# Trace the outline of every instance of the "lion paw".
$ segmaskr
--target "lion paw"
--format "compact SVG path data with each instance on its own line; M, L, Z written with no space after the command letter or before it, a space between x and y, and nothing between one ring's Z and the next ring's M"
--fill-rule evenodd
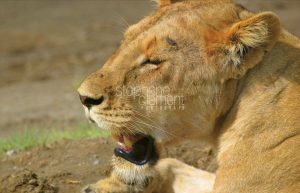
M136 192L132 186L128 185L114 179L108 178L106 179L101 180L95 184L91 184L86 186L86 187L81 190L81 193L136 193Z
M140 184L127 184L115 178L110 178L112 177L101 180L94 184L88 185L80 191L82 192L80 193L142 193L140 192L147 193L152 193L154 189L158 188L156 187L158 186L152 186L152 183L150 184L147 183L142 185Z

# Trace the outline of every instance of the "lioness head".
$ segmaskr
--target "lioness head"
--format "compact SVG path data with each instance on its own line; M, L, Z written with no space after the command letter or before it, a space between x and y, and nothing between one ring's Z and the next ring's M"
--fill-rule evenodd
M220 119L229 109L234 99L237 82L252 68L261 61L264 55L272 48L280 33L280 25L277 17L271 13L253 14L227 0L216 1L208 0L180 1L158 0L159 9L153 14L128 28L120 47L100 69L86 78L78 90L88 118L99 125L99 127L109 129L121 146L114 151L116 155L138 165L142 165L152 160L156 154L154 147L154 141L169 142L200 137L208 139L212 137Z

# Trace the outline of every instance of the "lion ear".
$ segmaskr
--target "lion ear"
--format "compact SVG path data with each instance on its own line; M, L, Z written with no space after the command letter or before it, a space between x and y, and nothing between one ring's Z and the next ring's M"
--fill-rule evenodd
M159 7L163 7L177 2L184 1L182 0L153 0L158 3Z
M226 48L225 47L226 52L230 55L232 63L236 66L240 65L246 56L248 52L257 50L261 50L266 51L270 50L278 39L280 34L281 29L279 20L277 16L270 12L265 12L253 16L245 20L239 22L235 24L231 27L229 29L225 34Z

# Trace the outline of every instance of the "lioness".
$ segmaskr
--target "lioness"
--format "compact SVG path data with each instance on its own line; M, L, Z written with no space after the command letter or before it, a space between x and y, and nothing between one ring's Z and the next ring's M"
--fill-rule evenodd
M196 0L192 1L168 0L158 0L159 9L152 15L147 17L127 30L121 45L101 69L90 75L82 84L78 90L88 118L103 128L109 129L119 144L113 159L113 170L111 176L85 188L82 192L107 193L209 193L300 193L300 41L282 28L276 15L270 12L252 13L228 0ZM193 139L206 140L219 146L218 159L219 167L215 175L192 167L173 159L159 159L164 146L176 142Z

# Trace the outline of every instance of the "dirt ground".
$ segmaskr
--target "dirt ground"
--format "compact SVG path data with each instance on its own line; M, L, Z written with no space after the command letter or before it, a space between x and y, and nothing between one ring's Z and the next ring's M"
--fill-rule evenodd
M137 0L55 1L47 0L7 1L0 1L0 107L0 137L4 138L19 132L26 128L71 128L85 120L76 92L76 88L87 74L100 67L117 46L122 36L122 33L129 24L133 24L153 10L155 6L150 0ZM45 147L35 148L4 157L0 162L0 193L55 193L74 193L79 191L85 184L94 182L109 173L110 168L109 161L115 143L107 139L64 141ZM273 11L279 15L284 26L295 35L300 36L300 0L239 0L238 2L251 10L261 11L266 10ZM178 158L194 166L211 171L216 170L215 150L206 145L189 142L177 148L168 149L168 155Z
M0 193L23 193L27 192L34 193L77 193L85 185L96 181L108 175L110 171L110 161L115 143L109 139L94 139L92 140L65 141L54 144L50 146L36 148L21 152L9 157L4 158L1 163L0 176ZM167 154L172 157L176 157L189 164L211 171L216 170L216 163L214 158L215 153L213 149L205 145L193 144L189 143L183 145L179 148L168 149Z

